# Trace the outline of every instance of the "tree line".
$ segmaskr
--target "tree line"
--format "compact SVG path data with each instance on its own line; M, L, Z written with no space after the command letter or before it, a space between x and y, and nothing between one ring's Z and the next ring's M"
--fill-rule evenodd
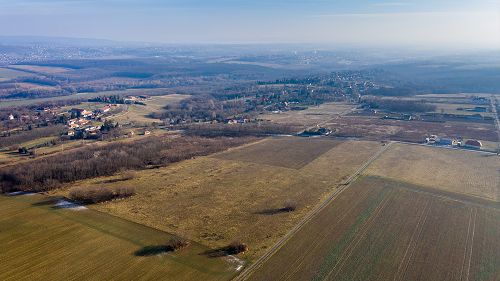
M45 191L57 188L60 184L85 179L103 176L108 176L124 169L143 169L149 167L156 167L202 155L206 155L227 149L253 140L253 138L229 138L225 137L213 138L206 138L193 136L175 137L168 137L152 136L136 141L116 142L105 145L91 146L27 162L4 168L0 172L0 192L21 191Z

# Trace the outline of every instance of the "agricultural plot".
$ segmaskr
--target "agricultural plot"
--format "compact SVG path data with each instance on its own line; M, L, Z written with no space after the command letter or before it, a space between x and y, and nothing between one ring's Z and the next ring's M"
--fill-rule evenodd
M422 190L417 186L375 177L364 177L348 188L308 223L268 260L250 276L250 280L347 280L351 281L372 280L402 280L406 281L419 280L433 281L452 280L500 280L500 211L498 207L484 206L476 202L457 200L452 197L439 196Z
M209 249L196 243L174 253L146 252L147 246L157 246L170 240L173 236L163 232L111 216L91 210L61 209L54 208L53 202L40 195L20 195L16 196L0 196L0 242L2 246L0 253L0 280L173 280L228 280L233 277L239 264L234 260L209 258L202 254Z
M479 114L483 116L492 116L494 115L490 112L476 112L472 110L476 107L481 105L474 104L452 103L435 103L431 105L437 106L435 112L438 113L452 114L461 115L472 115ZM488 107L488 105L484 106L483 104L483 107Z
M422 146L399 144L395 144L367 169L366 174L389 178L440 190L468 195L498 202L500 202L500 158L496 156L476 153L460 150L452 150Z
M11 68L20 69L18 70L47 74L54 74L63 73L71 70L72 69L62 67L48 66L28 65L12 65Z
M475 139L495 142L499 141L494 123L454 122L439 122L407 121L383 119L377 117L355 116L345 116L341 118L333 119L325 123L325 126L336 130L335 135L343 137L360 137L370 139L386 139L415 142L424 142L426 135L433 134L450 137L456 137L460 136L466 139Z
M352 104L341 102L335 102L333 103L328 103L322 104L318 106L311 106L305 110L295 111L290 111L278 113L273 113L261 115L260 118L281 124L292 124L301 125L305 127L313 126L336 117L347 113L353 110L356 106Z
M261 164L295 169L299 169L340 143L341 142L322 138L282 137L284 138L273 138L267 139L262 142L249 146L244 149L234 150L227 153L221 154L217 157L221 159L243 161Z
M112 116L113 120L121 123L124 122L131 122L143 124L148 124L154 122L160 122L161 120L151 117L150 114L157 112L161 112L165 106L170 105L176 104L188 97L187 95L174 94L170 95L160 96L155 96L150 99L145 101L145 105L127 105L125 111L114 116Z
M21 71L5 68L0 68L0 82L6 81L20 77L26 77L33 76L33 74L27 72Z
M23 99L17 100L5 100L0 103L0 108L3 108L15 106L24 106L48 102L67 100L82 100L82 101L101 96L107 96L118 95L122 96L129 95L141 95L145 94L150 95L168 95L172 91L168 89L158 88L153 89L132 89L124 90L108 91L98 92L80 93L72 95L64 96L60 96L44 98Z
M266 140L234 149L208 157L201 157L174 164L164 168L136 172L135 178L125 181L119 180L121 176L99 178L77 183L76 186L107 186L111 188L122 186L136 187L137 194L131 198L95 205L90 207L105 212L172 233L178 234L213 248L222 247L237 239L249 245L249 251L242 257L251 260L257 258L278 240L310 210L332 191L341 182L381 148L380 144L373 142L358 142L354 141L340 142L326 139L302 138L289 137ZM310 157L306 165L300 155L293 154L293 150L310 151L316 158ZM290 212L283 209L288 201L296 204L296 211ZM268 160L265 165L256 158L248 159L254 152ZM281 147L289 147L287 153L276 149ZM62 190L60 195L64 195L67 190Z

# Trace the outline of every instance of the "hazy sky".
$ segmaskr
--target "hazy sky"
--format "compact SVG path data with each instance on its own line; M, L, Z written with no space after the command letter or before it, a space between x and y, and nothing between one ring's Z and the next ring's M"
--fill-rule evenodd
M272 43L286 42L301 43L331 43L367 45L450 46L462 48L475 47L500 48L500 0L404 0L386 1L362 0L162 0L0 0L0 35L26 35L80 37L135 41L178 43Z

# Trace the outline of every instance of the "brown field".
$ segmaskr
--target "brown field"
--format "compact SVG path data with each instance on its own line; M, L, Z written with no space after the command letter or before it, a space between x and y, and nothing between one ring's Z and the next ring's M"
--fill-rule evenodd
M399 180L431 188L473 196L495 201L500 202L500 157L461 150L453 150L413 145L395 144L366 170L366 174Z
M334 103L327 103L317 106L312 106L305 110L297 111L290 111L279 113L274 114L274 113L265 114L258 117L265 120L269 120L276 123L285 124L292 124L301 125L307 127L315 125L347 113L354 109L356 105L340 102L336 102Z
M332 191L343 180L356 170L380 148L379 143L349 141L341 143L331 140L320 141L308 138L279 138L248 145L209 157L202 157L177 163L164 168L140 171L136 173L136 177L126 181L119 181L119 176L94 179L73 184L70 186L90 186L97 185L113 187L120 186L136 187L137 195L124 200L119 200L92 206L92 208L175 234L187 237L209 247L222 247L236 239L249 244L249 250L243 257L250 260L255 259L278 240L310 210ZM292 146L296 150L315 150L316 159L310 159L307 165L299 158L295 159L274 149L283 146ZM269 161L267 165L256 161L250 162L246 150L255 151L256 146L264 159L270 159L282 157L281 162ZM297 203L297 210L293 212L285 212L281 210L288 199ZM57 192L61 195L67 194L67 189ZM322 155L316 150L315 145L321 147ZM236 155L241 155L242 160L238 160ZM301 165L293 163L297 160ZM302 158L301 154L294 155Z
M54 74L66 72L72 70L68 68L59 67L47 66L27 65L13 65L9 67L21 70L21 71L26 70L26 71L42 73L50 74Z
M402 280L406 281L419 280L433 281L452 280L500 280L500 211L499 206L484 206L472 201L462 201L421 191L419 187L399 182L373 177L366 177L359 180L343 192L295 235L273 256L250 276L250 280L344 280L348 281L377 280Z
M0 82L6 81L20 77L26 77L33 76L33 74L27 72L14 70L12 69L4 68L0 68Z
M299 169L306 165L341 142L333 140L321 138L282 137L284 138L273 138L267 139L259 143L252 145L240 150L234 150L228 153L221 154L216 157L226 160L234 160L254 163L295 169Z
M361 137L371 139L387 139L417 142L423 142L426 135L435 134L442 136L455 137L460 136L467 139L475 139L496 142L498 138L494 124L466 122L447 122L441 123L435 122L413 121L388 120L375 117L348 116L328 121L325 126L337 130L334 135L348 137Z

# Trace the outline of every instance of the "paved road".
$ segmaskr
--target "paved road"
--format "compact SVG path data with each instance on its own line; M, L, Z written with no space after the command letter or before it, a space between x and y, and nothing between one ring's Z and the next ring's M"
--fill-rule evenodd
M252 264L246 268L236 277L233 280L237 281L246 280L264 263L270 258L292 237L306 224L316 216L321 211L333 201L338 195L349 187L364 171L367 167L382 155L393 143L389 143L378 151L359 168L348 179L337 185L335 189L330 196L312 210L293 228L261 257Z

